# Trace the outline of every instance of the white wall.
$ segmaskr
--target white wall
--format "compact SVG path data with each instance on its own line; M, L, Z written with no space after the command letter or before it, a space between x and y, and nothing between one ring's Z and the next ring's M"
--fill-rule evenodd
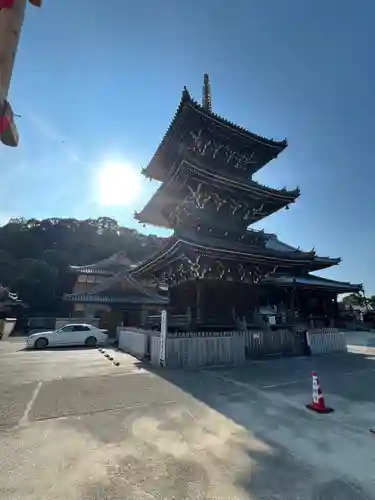
M232 335L220 337L173 338L167 338L166 359L166 367L191 367L206 366L220 364L239 364L245 362L245 347L244 336L240 333L233 333Z
M126 328L121 328L121 326L118 330L118 336L119 348L124 351L135 356L140 359L142 359L146 356L147 352L147 346L148 336L142 333L127 330Z
M3 320L0 320L0 339L5 340L8 338L8 337L13 331L15 327L16 323L16 318L7 318Z
M150 338L151 358L151 363L155 365L159 365L160 363L160 337L156 336L151 336Z
M307 339L311 350L311 354L322 354L332 352L346 352L347 350L346 338L344 333L339 331L324 331L329 329L324 329L323 328L321 332L317 330L312 331L308 332L308 337Z

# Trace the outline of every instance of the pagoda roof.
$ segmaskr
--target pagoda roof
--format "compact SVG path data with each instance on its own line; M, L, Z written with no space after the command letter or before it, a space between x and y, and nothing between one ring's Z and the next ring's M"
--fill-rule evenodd
M279 286L296 286L299 288L312 288L330 291L334 291L337 293L345 293L362 291L364 285L360 284L352 284L348 282L342 282L328 279L312 275L308 275L303 277L283 276L275 276L262 280L265 283L275 284Z
M267 263L273 265L296 267L305 267L311 270L320 270L338 264L341 259L334 259L322 257L317 257L315 251L305 252L278 241L280 247L284 246L284 249L276 249L266 245L262 247L258 245L251 245L240 242L206 236L202 236L199 232L179 233L175 232L162 251L152 256L130 272L135 276L146 274L153 269L158 269L164 267L167 263L175 261L181 258L191 250L196 253L213 255L230 260L235 260L239 262L253 262L256 264Z
M265 233L267 239L265 244L266 248L273 250L277 252L286 252L301 251L299 247L295 247L285 243L279 240L275 234L270 234ZM334 258L323 256L316 255L314 248L309 252L314 254L313 270L320 270L336 265L340 263L342 259L340 257Z
M163 182L167 177L169 173L168 168L164 163L163 158L165 152L174 138L180 143L179 131L183 128L189 129L188 123L191 119L192 114L197 116L200 120L205 119L214 124L219 128L225 130L227 134L238 136L247 146L255 145L262 147L266 159L263 163L252 169L253 173L274 158L287 147L287 140L278 141L255 134L240 126L205 108L192 98L186 87L184 87L179 105L175 113L174 117L167 130L153 157L143 172L146 176Z
M111 276L104 280L89 292L72 294L65 294L63 298L68 301L81 302L116 302L136 304L164 304L168 303L168 299L156 293L154 289L148 286L145 286L138 282L134 277L130 275L128 269L124 269ZM117 284L126 285L121 292L115 289Z
M112 294L100 293L96 294L90 293L78 293L64 296L63 299L67 301L75 302L98 303L118 303L136 305L168 305L169 299L164 297L158 296L153 297L147 296L142 296L142 297L126 294Z
M128 268L135 267L124 252L119 252L109 257L93 264L78 266L72 265L68 268L73 272L77 274L92 274L106 276L111 276L116 273L119 267L123 267L124 266Z
M232 192L234 197L240 194L245 197L254 198L261 202L268 203L268 206L264 213L259 213L251 220L251 224L256 222L269 215L294 202L299 197L300 193L298 188L293 190L281 189L276 189L268 187L249 179L244 182L244 178L236 178L223 176L222 173L209 171L191 163L185 160L183 160L175 172L172 178L160 186L142 210L143 211L134 214L134 216L139 222L151 224L160 227L171 228L170 223L162 213L162 209L169 203L176 204L175 194L177 189L180 185L179 175L186 173L188 170L192 172L190 175L203 182L218 189Z

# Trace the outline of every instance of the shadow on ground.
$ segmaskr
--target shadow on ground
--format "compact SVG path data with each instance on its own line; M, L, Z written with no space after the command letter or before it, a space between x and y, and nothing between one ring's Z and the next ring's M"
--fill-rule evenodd
M27 405L36 387L21 382L17 387L21 409L12 403L18 393L12 388L2 394L5 406L14 412L14 427L3 434L2 446L3 464L0 473L0 497L5 498L44 498L47 491L50 498L84 500L128 498L132 499L259 500L375 500L368 492L375 490L371 473L375 470L374 439L363 424L363 414L375 415L373 399L375 364L372 357L363 355L327 356L300 359L292 358L247 363L240 367L185 371L157 368L116 353L121 362L119 371L109 363L112 371L99 373L100 364L108 362L101 356L52 355L46 351L45 356L52 361L45 368L55 375L44 379L32 405ZM337 411L332 415L320 416L307 411L304 406L311 400L311 372L317 370L328 398ZM41 351L30 351L41 355L22 355L18 358L31 358L25 366L36 377L43 376L43 369L33 371L44 357ZM14 363L18 354L10 353L7 367L15 374L23 367ZM80 348L53 348L54 351L80 351ZM24 425L18 416L26 413L29 424ZM73 376L66 377L67 370L75 372ZM8 438L13 432L15 443Z
M149 370L248 431L262 445L259 450L243 445L243 459L232 479L248 496L243 498L265 499L356 500L375 499L369 492L375 490L368 487L370 483L375 487L370 471L370 464L366 463L365 452L373 441L366 424L360 428L353 422L344 420L350 414L352 405L360 412L364 405L374 403L373 386L375 379L375 357L359 354L342 354L300 359L276 359L263 362L247 363L240 367L184 371L151 367L140 362L138 366ZM334 416L320 416L306 411L305 406L311 399L311 372L316 370L321 377L325 390L343 405Z

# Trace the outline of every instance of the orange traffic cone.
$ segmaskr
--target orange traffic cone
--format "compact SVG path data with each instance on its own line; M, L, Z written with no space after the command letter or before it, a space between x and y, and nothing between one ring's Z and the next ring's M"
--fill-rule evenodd
M334 411L332 408L326 406L322 391L319 382L318 377L316 372L312 372L312 403L306 405L307 408L313 411L320 413L330 413Z

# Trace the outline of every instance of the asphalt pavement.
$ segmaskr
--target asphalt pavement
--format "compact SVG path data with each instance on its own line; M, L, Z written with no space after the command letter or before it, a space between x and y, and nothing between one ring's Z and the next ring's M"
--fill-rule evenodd
M375 437L368 430L375 422L375 408L373 392L375 377L375 356L359 354L323 356L319 358L279 359L249 363L240 367L190 371L152 370L126 354L108 350L121 365L116 366L96 349L52 349L41 352L24 350L22 342L0 342L0 499L5 500L100 500L128 499L261 500L265 499L306 500L375 500ZM311 370L318 371L327 403L334 407L335 413L322 416L308 411L305 406L311 399Z

